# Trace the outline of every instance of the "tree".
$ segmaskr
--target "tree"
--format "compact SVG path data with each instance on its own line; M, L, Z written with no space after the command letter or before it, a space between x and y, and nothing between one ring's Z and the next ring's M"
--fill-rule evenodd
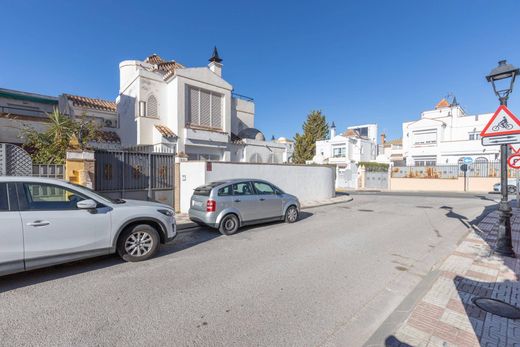
M78 140L80 145L83 149L89 142L99 140L100 138L99 128L93 121L87 120L84 115L78 120L72 119L71 117L61 114L56 108L52 113L48 114L49 118L49 125L44 132L40 132L33 128L27 126L22 129L22 133L26 139L24 147L29 151L35 164L63 164L65 161L66 152L70 142L74 135Z
M303 125L303 136L297 133L295 137L295 150L293 156L293 162L297 164L303 164L308 160L312 160L315 154L316 141L325 139L328 133L329 128L324 115L318 110L314 110L309 113L306 120Z

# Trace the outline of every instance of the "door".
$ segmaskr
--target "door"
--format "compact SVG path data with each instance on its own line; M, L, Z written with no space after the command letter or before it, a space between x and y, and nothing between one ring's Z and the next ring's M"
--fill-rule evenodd
M101 207L94 211L90 211L76 208L77 202L88 198L77 192L63 186L41 183L20 183L17 187L19 197L24 197L20 201L20 212L24 230L25 256L26 269L30 269L74 260L97 255L108 254L111 246L110 237L111 222L109 208Z
M0 218L1 222L0 231L0 261L0 275L22 271L24 270L24 264L23 260L24 256L23 243L23 229L20 214L17 207L17 200L13 183L0 183Z
M282 214L282 200L279 195L277 195L274 187L269 184L265 182L259 181L254 181L253 184L257 195L256 196L259 202L259 213L262 219L267 218L271 218L280 217Z
M247 222L255 220L260 219L259 214L259 202L254 192L251 182L246 181L244 182L236 183L231 185L233 200L232 206L240 211L241 217L243 222Z

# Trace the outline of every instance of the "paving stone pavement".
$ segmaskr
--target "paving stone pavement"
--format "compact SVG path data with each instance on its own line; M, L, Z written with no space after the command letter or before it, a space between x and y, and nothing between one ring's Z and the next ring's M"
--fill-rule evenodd
M520 308L520 259L500 257L492 254L496 239L499 216L497 210L487 215L469 234L439 268L440 274L431 288L415 306L406 320L397 330L395 334L386 340L385 346L440 346L444 347L455 346L520 346L520 320L512 320L485 312L472 303L472 298L477 297L488 297L504 301ZM516 255L520 255L520 209L514 208L512 217L513 243Z
M352 197L348 194L343 193L339 193L339 194L332 198L319 200L313 200L305 201L301 202L301 208L303 209L334 204L348 202L352 200ZM175 215L176 219L176 223L178 230L181 230L198 226L191 221L186 213L179 213Z

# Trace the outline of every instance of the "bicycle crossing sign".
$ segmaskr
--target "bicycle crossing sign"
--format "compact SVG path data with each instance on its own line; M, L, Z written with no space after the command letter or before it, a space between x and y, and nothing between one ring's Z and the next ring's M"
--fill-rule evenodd
M516 136L503 136L508 135L520 134L520 121L505 105L501 105L496 111L490 120L482 131L480 135L482 138L489 137L494 137L499 136L505 138L516 138ZM506 143L508 142L504 142L500 141L502 143ZM514 143L512 140L510 143ZM485 142L490 142L488 141L482 141Z

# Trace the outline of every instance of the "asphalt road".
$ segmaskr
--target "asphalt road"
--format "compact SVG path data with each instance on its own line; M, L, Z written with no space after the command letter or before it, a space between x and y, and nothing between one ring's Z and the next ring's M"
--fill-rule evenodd
M302 212L302 220L294 224L277 223L247 228L233 236L225 237L215 232L203 229L183 233L171 244L163 247L158 257L143 263L124 263L114 256L99 258L0 278L0 345L5 346L42 345L159 345L184 346L361 346L377 328L432 268L451 252L466 233L468 222L495 203L487 197L445 197L356 195L353 202L310 209Z

